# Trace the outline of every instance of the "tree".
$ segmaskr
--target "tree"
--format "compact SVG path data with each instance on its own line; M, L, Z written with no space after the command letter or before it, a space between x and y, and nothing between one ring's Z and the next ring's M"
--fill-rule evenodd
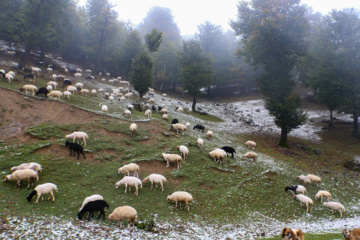
M195 107L196 103L196 96L201 94L200 88L209 86L212 80L212 62L209 56L204 54L199 42L195 40L189 40L183 42L183 50L179 53L180 71L180 76L181 82L183 89L187 91L193 98L192 110L196 111Z
M306 122L307 114L303 111L299 109L301 105L300 97L294 91L296 81L293 73L302 56L306 54L306 38L308 30L308 22L305 16L306 8L299 5L300 0L253 0L249 2L242 0L238 6L238 21L232 21L231 26L235 31L237 35L241 35L241 42L243 49L239 50L238 54L244 57L247 62L256 67L261 67L264 71L263 75L257 78L257 83L261 91L265 97L265 106L275 118L275 124L281 129L280 146L288 147L287 138L288 133Z
M140 103L142 98L148 90L148 88L152 86L153 82L153 63L150 57L147 52L143 50L134 58L132 63L131 70L129 77L134 88L139 94L140 96Z
M157 52L160 47L162 40L162 32L157 31L157 29L153 29L150 33L146 34L144 38L148 49L151 52Z

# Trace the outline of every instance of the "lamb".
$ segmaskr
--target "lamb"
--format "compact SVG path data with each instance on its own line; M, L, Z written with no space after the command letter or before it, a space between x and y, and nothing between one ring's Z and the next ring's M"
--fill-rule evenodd
M173 193L172 194L167 196L167 200L168 202L173 201L175 201L176 205L175 206L175 210L177 207L177 203L179 202L181 208L181 202L184 202L186 205L189 212L189 203L193 201L193 199L192 195L184 191L177 191Z
M104 104L100 103L99 106L101 107L102 113L103 111L106 115L108 111L108 106Z
M322 203L324 207L325 206L326 206L332 209L332 213L334 209L335 210L338 210L340 213L342 219L342 213L345 212L345 207L341 204L337 202L324 202Z
M318 200L316 199L321 198L321 202L323 202L323 197L327 197L328 201L330 201L331 196L330 192L321 190L315 195L315 199Z
M317 187L319 187L319 183L321 183L321 178L315 175L309 174L306 176L312 181L317 183Z
M224 162L224 160L227 155L225 151L221 149L216 149L210 152L209 153L210 157L214 158L215 163L216 162L220 162L218 163Z
M64 91L63 96L64 94L64 99L65 97L68 98L69 101L71 97L69 97L73 94L69 91Z
M34 190L34 191L30 193L27 197L28 202L31 202L32 197L36 195L37 195L37 199L36 199L35 203L38 203L40 196L43 202L43 195L46 194L50 194L49 198L46 200L50 200L51 197L53 202L55 201L55 197L53 191L58 192L58 189L56 185L52 183L46 183L44 184L38 185Z
M144 184L148 181L152 182L151 183L151 189L153 189L153 184L155 181L155 186L157 190L157 186L156 183L160 183L162 192L164 191L163 184L168 180L165 177L159 174L150 174L150 175L143 179L142 183Z
M100 211L100 213L98 217L98 220L103 214L103 220L105 220L105 210L104 212L105 207L109 209L109 206L106 201L102 200L97 200L89 202L81 209L81 210L78 214L78 218L80 221L82 217L85 212L89 212L88 221L90 221L90 219L93 215L93 211Z
M93 194L95 195L92 195L88 197L85 198L80 209L79 208L79 213L87 203L90 202L98 200L103 200L103 197L102 196L98 194Z
M111 221L119 221L119 227L122 228L122 224L121 222L122 220L126 220L128 223L127 228L128 230L131 222L133 223L133 230L135 227L135 225L134 225L137 221L137 211L133 208L129 206L122 206L117 208L109 215L108 219Z
M73 156L75 156L75 151L78 155L78 158L76 159L79 159L79 156L81 152L85 160L86 158L83 151L83 147L80 145L76 143L69 143L67 140L65 146L69 146L70 153L70 157L73 150L74 154Z
M145 115L147 119L152 117L152 113L150 109L148 109L145 111Z
M24 163L17 166L12 167L10 170L14 172L14 171L18 170L29 169L36 171L38 173L42 173L42 169L41 165L35 162L31 162L29 163Z
M23 92L25 89L25 93L28 94L29 94L29 91L31 91L33 96L34 94L35 96L35 92L38 90L36 86L32 85L24 85L21 89L20 87L20 92Z
M123 116L124 116L131 119L131 111L127 109L123 112Z
M131 137L134 137L136 132L137 132L137 124L136 123L132 123L130 126L130 131Z
M245 141L245 146L252 149L253 150L255 150L256 144L254 141L250 141L250 140L246 142Z
M63 95L64 94L60 91L51 91L48 95L48 96L53 98L57 97L59 100Z
M254 152L248 152L242 156L242 159L246 158L251 159L253 159L255 163L257 157L259 156Z
M345 227L342 231L343 235L345 239L346 240L356 240L360 239L360 229L356 228L352 230L350 230L346 228Z
M19 188L21 187L21 181L23 180L27 180L28 182L27 190L30 186L31 183L33 185L34 180L36 182L37 182L39 178L37 172L31 169L19 169L21 170L17 170L10 175L6 175L4 181L17 181L16 187Z
M293 195L295 193L302 193L304 195L306 192L306 188L304 186L300 185L292 185L294 186L286 187L285 188L285 192L289 190L293 191Z
M295 178L297 179L304 183L305 184L309 185L311 182L310 178L306 176L302 175L298 176Z
M199 138L197 140L197 144L200 149L201 150L202 150L203 144L204 143L203 139Z
M186 146L182 145L181 146L177 146L177 148L180 152L184 159L183 158L184 162L187 155L188 157L189 151L189 150Z
M170 154L162 153L163 160L164 159L167 163L166 168L168 168L171 161L172 162L176 162L178 170L181 166L181 162L182 158L180 155L176 154Z
M138 177L138 174L140 170L140 167L136 164L134 163L130 163L130 164L125 165L122 167L118 169L118 173L121 174L119 173L124 173L126 175L127 173L128 177L130 173L134 173L134 176Z
M162 119L167 121L168 123L168 115L167 114L163 114L162 117Z
M141 189L142 187L142 183L140 179L136 177L129 176L125 176L124 178L116 183L115 186L116 190L119 186L124 185L125 185L125 193L127 192L127 188L129 185L129 191L131 191L131 188L132 186L135 187L136 190L134 194L136 197L138 194L138 188L139 184Z
M200 124L196 124L193 128L195 130L196 129L200 131L204 132L205 128L205 126Z
M76 131L71 134L65 136L65 139L69 138L73 138L73 142L75 142L75 138L76 140L81 139L82 139L84 144L85 144L84 146L86 146L86 140L87 139L89 138L87 134L84 132L78 131Z
M178 134L180 130L181 131L183 136L185 131L186 133L187 127L185 125L178 123L174 124L172 124L172 128L177 131Z
M190 130L190 126L191 127L189 122L186 122L185 126L187 127L187 130Z
M312 199L311 199L308 197L302 194L297 194L299 195L294 195L294 199L297 198L300 202L302 207L304 203L305 205L306 203L307 208L307 212L309 212L309 209L311 213L311 205L313 205L313 203Z
M235 149L229 146L223 146L221 149L225 151L227 153L228 153L232 154L232 158L234 158L234 153L236 152Z

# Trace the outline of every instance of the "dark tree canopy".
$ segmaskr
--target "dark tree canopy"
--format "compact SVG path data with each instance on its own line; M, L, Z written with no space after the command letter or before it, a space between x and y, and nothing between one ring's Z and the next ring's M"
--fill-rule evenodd
M144 38L148 49L151 52L155 52L159 49L162 42L162 32L158 32L157 29L153 29L152 31L147 34L146 34Z

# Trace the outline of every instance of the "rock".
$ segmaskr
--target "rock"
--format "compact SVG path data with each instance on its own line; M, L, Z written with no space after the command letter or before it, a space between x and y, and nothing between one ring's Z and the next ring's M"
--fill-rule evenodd
M360 163L358 162L356 162L352 160L350 161L348 161L343 165L347 168L353 171L360 171Z

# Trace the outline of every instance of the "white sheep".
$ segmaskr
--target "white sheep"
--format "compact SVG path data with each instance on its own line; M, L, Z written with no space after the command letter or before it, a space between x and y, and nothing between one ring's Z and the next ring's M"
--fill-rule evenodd
M68 85L66 88L66 90L72 92L70 93L75 94L76 91L77 93L77 88L76 87L72 85Z
M37 73L35 74L40 75L41 69L36 67L31 67L33 75L34 74Z
M75 87L78 89L82 89L84 86L84 84L79 82L75 84Z
M20 91L23 92L25 89L25 93L28 94L29 94L29 91L33 92L32 93L33 96L38 89L36 86L32 85L24 85L21 89L20 87Z
M145 112L145 115L147 119L152 117L152 111L149 109L148 108Z
M155 100L153 99L149 99L147 102L150 104L155 104Z
M332 209L332 213L334 209L335 210L338 210L340 213L342 219L342 213L345 212L345 207L341 204L337 202L324 202L322 203L324 207L325 206L326 206Z
M223 162L225 158L227 155L225 151L221 149L216 149L210 152L209 153L210 157L214 158L215 163L216 162L220 162L219 163Z
M167 121L168 123L168 115L167 114L163 114L162 117L162 119Z
M97 95L97 91L94 89L92 90L91 91L91 95L96 96Z
M93 194L95 195L92 195L88 197L85 198L83 202L81 207L79 209L79 213L85 205L89 202L95 201L98 200L103 200L103 197L102 196L98 194Z
M53 72L53 68L49 67L47 69L47 73L52 73Z
M130 126L130 131L131 137L134 137L137 131L137 124L136 123L132 123Z
M312 199L302 194L297 194L299 195L294 195L294 199L297 198L300 202L300 203L302 207L304 203L307 207L307 212L309 212L309 209L311 213L311 207L313 204L313 203Z
M100 103L99 106L100 106L102 111L103 111L106 115L108 111L108 106L104 104Z
M129 176L125 176L124 178L116 183L115 186L117 188L122 185L125 185L125 193L127 192L127 188L129 185L129 191L131 191L131 187L135 187L136 190L134 194L135 195L137 196L138 194L138 188L139 184L141 189L142 187L142 183L140 179L136 177Z
M50 79L54 79L52 80L56 81L58 77L56 74L54 74L50 76ZM60 75L58 76L63 76L64 75Z
M20 188L21 184L20 186L22 180L27 180L28 182L27 190L29 188L31 183L33 184L34 181L37 182L39 178L37 172L31 169L19 169L21 170L16 170L16 171L9 175L6 175L4 181L17 181L16 187Z
M85 132L77 131L76 131L71 134L65 136L65 139L69 138L73 138L73 142L75 142L75 140L79 140L82 139L85 147L86 145L86 139L90 138L89 137Z
M27 169L31 169L39 173L43 172L42 171L42 169L41 165L35 162L31 162L29 163L24 163L17 166L12 167L11 170L11 171L15 172L14 171L18 170Z
M73 94L69 91L64 91L63 96L64 94L64 99L65 97L69 99L67 100L70 100L70 96Z
M160 111L161 114L168 114L168 110L164 108L163 107Z
M153 183L155 183L155 186L157 190L157 186L156 183L160 183L162 192L164 191L163 185L167 180L163 175L157 174L150 174L150 175L143 179L142 183L144 184L148 181L152 182L151 183L151 189L153 189Z
M177 131L178 134L180 130L181 131L183 136L185 131L186 133L187 128L184 124L178 123L174 124L172 124L172 128Z
M311 179L308 177L304 175L299 175L301 176L297 176L296 179L297 179L304 183L305 184L309 185L311 183Z
M51 91L48 95L49 97L53 98L57 97L56 98L60 99L61 96L62 98L63 94L61 91Z
M81 73L75 73L74 76L76 79L81 79L82 75Z
M58 85L58 83L54 81L50 81L46 84L49 85L53 86L52 87L56 89Z
M197 140L197 144L200 149L201 150L202 150L203 144L204 143L203 139L199 138Z
M167 163L166 168L168 168L171 161L172 162L176 162L178 170L181 166L182 157L180 155L176 154L170 154L162 153L163 160L164 159Z
M51 92L53 89L52 85L47 85L46 90L47 88L48 92Z
M193 199L192 195L184 191L177 191L173 193L172 194L167 196L167 200L168 202L173 201L175 201L176 205L175 206L175 210L177 207L177 203L179 202L181 208L181 202L184 202L186 205L189 212L189 203L193 201Z
M316 182L317 183L317 187L319 187L319 183L321 183L321 178L315 175L309 174L307 176L312 182Z
M138 177L138 174L140 170L140 167L136 164L134 163L130 163L130 164L125 165L122 167L118 169L118 173L121 174L119 173L124 173L126 175L127 173L128 177L130 173L134 173L134 176Z
M179 105L176 109L177 112L179 112L183 113L184 109L180 106Z
M36 199L35 203L38 203L40 196L43 202L43 195L46 194L50 194L49 198L46 200L50 200L51 197L53 202L54 200L55 202L55 197L53 191L58 192L58 189L56 185L52 183L47 183L36 186L36 187L33 192L32 192L27 196L27 200L30 202L33 196L36 195L37 195L37 199Z
M137 211L133 208L129 206L122 206L117 208L109 215L108 219L111 221L119 221L119 227L122 228L122 224L121 221L125 220L128 222L127 229L129 229L130 224L132 221L134 230L135 226L134 224L137 222Z
M127 109L123 112L123 116L124 116L131 119L131 115L132 117L131 112L131 111Z
M316 199L321 198L321 202L323 202L323 197L327 197L328 201L330 201L331 195L331 193L327 191L321 190L315 195L315 199L318 200Z
M213 136L213 131L209 131L211 130L207 131L206 135L210 141L212 140Z
M188 156L189 152L189 150L186 146L182 145L181 146L177 146L177 148L180 152L184 159L183 158L184 162L186 160L186 156Z
M249 159L253 159L255 163L257 157L259 156L254 152L248 152L242 156L242 159L246 158Z
M90 91L87 89L81 89L79 93L80 94L86 95L85 96L90 94Z
M254 141L250 141L250 140L246 142L245 141L245 146L252 149L253 150L255 150L256 144Z
M11 73L7 73L6 72L5 77L8 81L10 84L11 82L14 78L14 75L10 74Z
M189 131L191 126L189 122L186 122L185 126L186 126L188 131Z

